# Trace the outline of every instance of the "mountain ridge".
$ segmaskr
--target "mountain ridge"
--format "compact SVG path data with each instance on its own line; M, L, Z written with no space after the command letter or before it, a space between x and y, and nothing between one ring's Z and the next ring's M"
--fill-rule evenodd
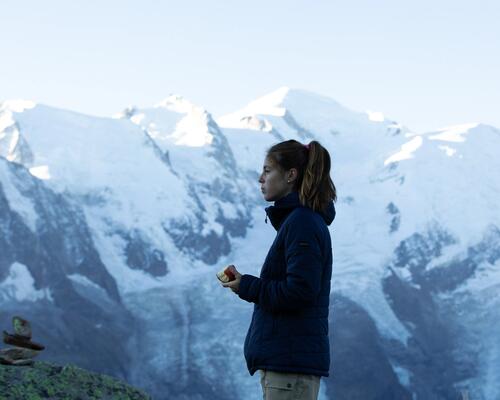
M63 334L63 342L72 349L84 346L88 358L78 362L121 376L156 393L188 400L209 392L209 398L233 398L218 370L205 367L213 362L237 380L241 398L254 390L238 356L251 315L249 307L236 301L219 287L214 274L222 265L234 263L244 272L256 274L275 233L264 221L266 204L258 191L258 180L266 150L277 141L291 138L304 142L319 140L332 156L332 177L338 189L337 218L331 229L334 258L332 309L339 307L341 320L331 317L333 377L341 364L344 371L355 371L359 350L371 355L370 365L385 365L375 379L361 374L359 378L375 386L359 388L361 395L384 392L383 382L391 382L391 393L428 399L453 398L457 390L469 387L491 397L500 389L489 377L495 364L466 341L471 337L493 340L475 331L473 314L481 310L486 316L483 326L495 328L493 306L482 307L466 297L473 292L481 297L495 289L480 282L496 281L496 252L484 259L473 254L496 243L495 227L500 226L498 162L495 152L500 137L498 129L482 124L461 125L422 134L380 115L353 112L322 96L281 88L251 112L244 108L229 124L178 96L169 97L158 107L128 108L113 118L95 118L22 102L0 106L0 222L5 241L0 238L0 303L7 309L25 308L36 325L38 317L50 318ZM348 398L350 385L346 375L338 381L325 379L320 398ZM108 332L85 345L84 334L104 329ZM433 341L449 366L432 357ZM57 335L42 329L42 339L51 344ZM90 349L96 347L105 355L98 364ZM408 313L408 306L429 310L427 314ZM27 288L21 287L27 269L32 278ZM462 325L460 304L470 311ZM423 362L432 367L432 375L419 367ZM444 326L442 338L431 327ZM458 345L469 350L457 358ZM43 289L54 298L39 299ZM353 313L360 317L351 322L344 320ZM455 335L460 325L467 334ZM353 337L365 338L363 347ZM173 373L166 379L165 367ZM429 290L429 279L437 289Z

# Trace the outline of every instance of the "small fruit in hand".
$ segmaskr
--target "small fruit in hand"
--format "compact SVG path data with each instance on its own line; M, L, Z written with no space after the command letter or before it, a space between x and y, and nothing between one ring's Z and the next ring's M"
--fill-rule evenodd
M220 281L226 283L232 281L236 279L235 275L231 270L229 266L223 270L217 273L217 276Z
M229 277L229 281L232 281L236 279L236 277L234 273L230 268L231 267L227 267L224 271L224 274L228 276Z

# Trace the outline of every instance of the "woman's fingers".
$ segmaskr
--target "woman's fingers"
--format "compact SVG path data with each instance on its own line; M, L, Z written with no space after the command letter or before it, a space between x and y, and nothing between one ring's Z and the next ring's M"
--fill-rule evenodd
M237 293L235 292L237 291L239 286L239 282L238 280L234 280L226 283L222 283L220 284L224 287L230 288L233 292Z
M226 274L227 276L230 272L234 275L234 279L228 282L221 282L222 287L230 288L232 292L236 294L238 293L239 285L240 280L242 275L238 272L235 266L231 264L226 269Z

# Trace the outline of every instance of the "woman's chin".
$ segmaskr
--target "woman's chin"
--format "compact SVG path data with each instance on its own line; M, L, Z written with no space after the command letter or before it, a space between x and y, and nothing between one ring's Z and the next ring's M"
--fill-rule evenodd
M274 201L274 198L270 195L266 193L263 193L263 196L265 200L269 202L270 201Z

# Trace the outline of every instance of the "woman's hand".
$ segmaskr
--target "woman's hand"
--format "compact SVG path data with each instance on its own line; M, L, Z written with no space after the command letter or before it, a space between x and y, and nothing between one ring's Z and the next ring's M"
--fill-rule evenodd
M237 294L238 293L239 285L241 280L241 276L242 276L237 270L234 265L230 265L229 267L228 265L229 270L234 273L235 277L235 280L225 283L221 283L223 287L229 287L233 292Z

